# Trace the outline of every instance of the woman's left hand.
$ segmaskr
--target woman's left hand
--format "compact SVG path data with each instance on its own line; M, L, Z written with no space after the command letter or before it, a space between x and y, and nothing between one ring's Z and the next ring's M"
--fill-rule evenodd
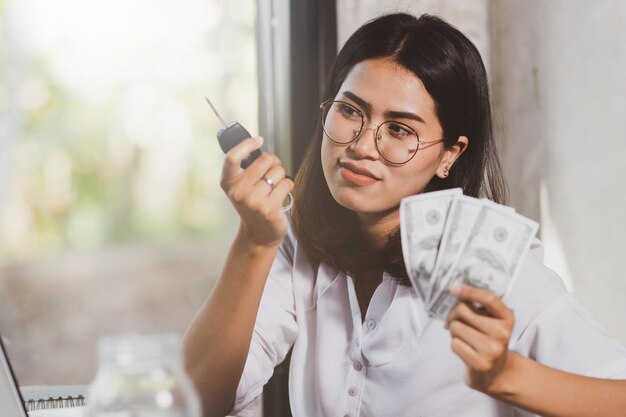
M465 376L466 383L472 388L488 394L499 392L503 389L505 371L507 364L507 358L514 355L507 350L514 323L514 314L493 292L465 285L461 285L450 289L450 293L458 298L460 302L449 315L446 321L446 327L450 330L452 338L451 346L453 351L463 360L467 368ZM475 308L476 303L483 308Z

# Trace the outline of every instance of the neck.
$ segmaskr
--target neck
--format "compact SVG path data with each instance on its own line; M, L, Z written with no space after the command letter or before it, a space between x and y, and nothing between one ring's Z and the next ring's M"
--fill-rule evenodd
M386 212L380 213L359 213L358 215L361 225L362 230L368 238L370 243L374 249L378 250L383 248L387 244L389 235L395 231L399 225L399 208L396 207Z

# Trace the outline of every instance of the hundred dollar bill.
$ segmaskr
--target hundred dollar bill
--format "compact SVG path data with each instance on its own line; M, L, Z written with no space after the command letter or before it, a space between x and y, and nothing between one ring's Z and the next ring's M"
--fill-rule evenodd
M455 265L468 240L476 219L483 205L482 200L462 195L457 195L452 201L447 220L443 233L436 263L433 270L432 275L434 278L432 282L429 302L438 298L440 291L446 289L446 281L450 272Z
M431 274L435 265L441 239L451 203L454 197L463 193L460 188L431 192L409 197L402 200L400 207L400 219L402 250L405 265L410 280L422 298L426 299L429 293Z
M459 195L454 198L449 211L448 218L443 234L436 263L432 275L433 276L429 301L431 303L439 297L441 290L447 290L447 284L451 270L453 270L466 244L473 229L474 223L485 202L488 204L496 204L485 198L479 199L463 195ZM512 207L499 205L500 209L511 212L516 212Z
M429 313L434 316L445 320L452 309L458 304L458 300L446 290L452 286L460 283L490 290L500 297L504 296L510 287L529 248L531 241L538 229L537 223L495 203L485 201L476 219L469 238L461 254L455 267L451 272L445 288L430 304Z

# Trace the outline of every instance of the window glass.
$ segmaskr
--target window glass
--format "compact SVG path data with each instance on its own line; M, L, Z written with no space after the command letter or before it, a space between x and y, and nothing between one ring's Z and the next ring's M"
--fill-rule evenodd
M255 24L255 2L240 0L117 0L95 1L67 0L0 0L1 43L0 48L0 136L0 327L21 385L90 383L96 370L96 341L104 334L134 331L148 332L173 331L181 334L207 295L219 271L237 223L236 215L218 185L223 157L215 136L220 124L203 98L208 95L227 121L238 120L253 133L258 132Z

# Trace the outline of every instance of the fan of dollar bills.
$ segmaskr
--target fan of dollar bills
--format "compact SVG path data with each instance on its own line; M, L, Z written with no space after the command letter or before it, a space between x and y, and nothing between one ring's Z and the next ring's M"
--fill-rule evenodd
M460 283L490 290L500 297L504 296L511 285L538 229L537 223L515 212L513 208L500 205L485 199L478 199L463 195L460 188L420 194L403 199L400 208L402 247L405 264L410 280L421 296L430 315L444 320L459 301L447 291L452 285Z

